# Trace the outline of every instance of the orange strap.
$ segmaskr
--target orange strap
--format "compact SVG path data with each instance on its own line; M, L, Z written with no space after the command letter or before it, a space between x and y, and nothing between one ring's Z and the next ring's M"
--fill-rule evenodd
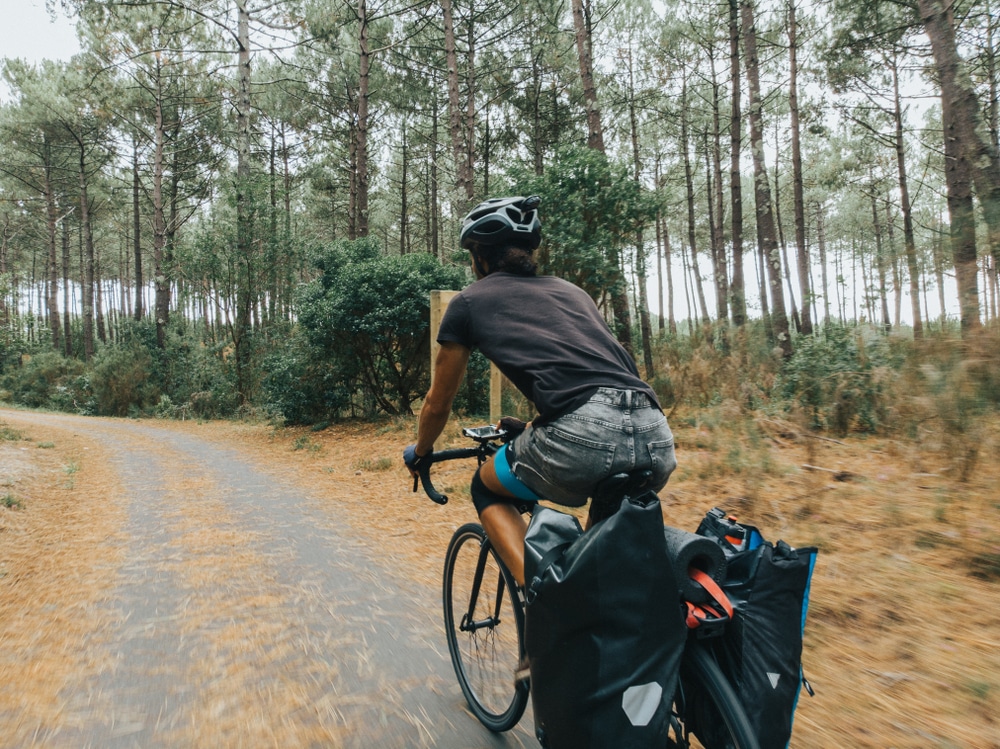
M695 604L686 600L687 614L686 621L687 627L693 629L706 622L726 621L733 617L733 606L719 585L706 573L692 566L688 571L689 577L707 591L713 600L706 604Z

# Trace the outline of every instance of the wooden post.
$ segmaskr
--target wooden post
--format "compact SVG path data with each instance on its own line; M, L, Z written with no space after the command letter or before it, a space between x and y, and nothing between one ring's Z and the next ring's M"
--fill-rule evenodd
M497 367L491 363L490 370L490 422L495 425L503 415L502 410L502 375Z
M432 290L430 294L430 321L431 343L430 349L431 365L431 382L433 383L436 359L440 346L437 342L437 335L445 310L458 291ZM491 362L490 369L490 421L495 424L501 417L502 401L501 397L502 387L502 376L498 368Z
M431 290L430 295L430 332L431 336L430 349L431 383L433 382L436 360L440 346L437 342L437 334L447 305L458 292L445 290Z

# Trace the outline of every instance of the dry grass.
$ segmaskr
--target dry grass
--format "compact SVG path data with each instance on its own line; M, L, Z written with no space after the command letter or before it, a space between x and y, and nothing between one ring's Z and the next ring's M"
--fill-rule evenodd
M953 460L944 452L888 440L851 438L835 441L804 436L794 425L778 422L750 424L730 414L704 413L686 423L675 419L680 467L662 496L668 522L692 530L709 507L721 505L761 528L769 538L820 547L806 638L805 670L818 695L802 698L796 719L793 747L1000 748L1000 570L1000 466L984 459L966 484L955 481ZM34 447L45 435L32 433L30 441L0 442L0 457L14 467L15 484L0 489L24 494L25 510L0 509L0 632L0 712L19 714L18 731L59 716L59 687L69 670L101 668L88 660L87 632L96 631L95 606L107 593L111 568L119 561L113 539L121 517L113 507L94 512L101 494L90 487L94 459L56 434L53 450ZM257 685L254 665L262 658L291 658L299 644L286 627L294 602L276 592L243 532L236 532L208 477L194 474L176 484L174 553L163 564L183 565L187 581L186 631L212 634L197 677L209 686L194 720L223 743L239 735L278 745L337 744L344 704L324 696L321 673L315 689L303 689L302 681ZM438 590L444 547L456 526L476 518L466 492L472 464L451 463L435 471L435 483L453 499L443 508L416 494L399 461L403 447L415 437L412 418L372 425L347 423L321 432L219 423L161 423L165 427L240 448L261 469L300 485L340 525L377 552L399 584ZM996 455L1000 429L988 424L982 435L983 455ZM227 710L234 683L244 685L241 711ZM455 423L437 447L462 444ZM44 472L25 471L21 447L30 447L31 465L47 467ZM173 737L183 744L191 726L175 726ZM293 724L275 724L273 715L296 716ZM75 460L81 469L69 477L63 467ZM364 670L363 660L340 667Z
M124 518L123 508L108 497L117 497L113 479L102 472L109 458L91 443L68 430L50 429L43 434L34 427L0 423L6 437L0 441L0 493L17 497L20 507L0 506L0 734L9 745L28 746L40 735L64 723L67 697L61 691L70 677L83 679L108 665L100 651L91 646L93 637L109 623L105 603L111 595L121 557L118 533Z

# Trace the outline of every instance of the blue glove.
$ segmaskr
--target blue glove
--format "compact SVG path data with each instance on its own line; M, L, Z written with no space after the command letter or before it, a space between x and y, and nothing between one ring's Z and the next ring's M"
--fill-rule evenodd
M428 456L418 456L415 449L415 444L410 444L404 450L403 457L405 465L412 470L419 471L422 464Z

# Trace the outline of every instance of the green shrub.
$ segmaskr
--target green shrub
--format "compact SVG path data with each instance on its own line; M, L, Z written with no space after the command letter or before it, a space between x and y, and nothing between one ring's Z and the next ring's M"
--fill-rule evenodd
M67 358L54 351L47 351L30 357L19 366L11 367L2 377L2 388L10 393L10 399L15 403L32 408L43 408L88 414L94 412L95 403L84 363L77 360Z
M842 436L852 431L873 432L884 426L894 394L892 386L894 374L902 366L902 358L893 352L888 340L871 329L832 324L825 326L817 335L797 338L793 355L782 368L778 384L780 394L794 402L808 414L814 428L831 430Z
M298 299L299 321L310 344L335 370L335 376L345 383L355 383L360 391L362 409L366 416L379 412L393 415L410 413L413 401L423 395L429 383L429 319L431 290L460 288L465 282L465 269L443 265L430 254L416 253L399 256L382 255L373 239L335 243L316 252L312 262L322 275L303 288Z
M148 351L140 345L127 344L122 346L110 346L102 347L95 358L92 366L91 383L96 400L98 413L102 415L125 416L138 411L145 412L155 407L160 397L160 390L153 376L154 360Z
M1000 350L996 333L985 332L963 339L947 333L933 333L908 348L906 365L901 373L902 389L906 396L899 405L899 428L911 437L935 447L950 457L958 472L958 478L964 482L971 478L983 449L987 434L984 429L1000 405Z
M145 413L153 413L164 418L215 418L231 416L236 412L238 401L228 368L222 355L222 346L207 346L202 337L200 328L175 317L168 329L165 350L157 348L155 324L152 320L127 321L119 336L120 346L145 351L149 358L149 397L132 405ZM165 403L160 396L164 396L168 399Z
M263 365L264 374L261 386L261 398L264 408L280 415L288 424L308 424L327 423L338 416L351 404L351 384L338 376L336 369L324 356L322 350L312 346L302 335L291 335L277 349L266 356Z

